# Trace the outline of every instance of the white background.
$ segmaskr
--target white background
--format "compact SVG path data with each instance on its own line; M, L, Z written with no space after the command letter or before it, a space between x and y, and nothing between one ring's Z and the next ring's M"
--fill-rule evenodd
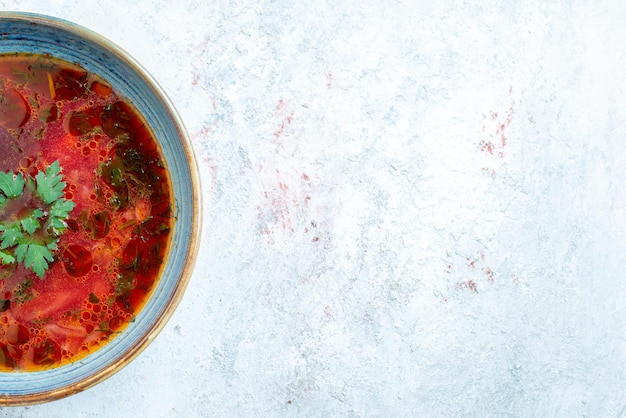
M626 288L625 276L626 140L626 3L617 0L496 2L376 1L98 0L0 1L1 9L37 12L65 18L104 35L134 56L160 83L183 117L197 154L203 182L204 220L201 254L184 299L163 332L134 362L96 387L62 400L38 406L1 409L0 416L44 417L359 416L563 416L616 417L626 415Z

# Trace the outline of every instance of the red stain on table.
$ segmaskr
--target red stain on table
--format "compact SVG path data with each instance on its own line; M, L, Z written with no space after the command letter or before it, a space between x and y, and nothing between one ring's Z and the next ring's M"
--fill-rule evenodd
M510 105L503 111L491 111L482 127L483 137L479 143L479 150L485 154L499 158L503 158L505 154L505 150L508 140L508 128L511 123L514 112L514 100L510 98ZM509 97L512 92L512 87L509 90Z
M461 290L466 289L478 294L479 287L494 283L497 278L496 272L490 267L490 263L487 256L483 250L478 250L472 255L459 258L458 256L456 260L448 262L443 271L453 280L455 290ZM514 283L517 283L515 278Z
M472 280L465 280L460 282L456 283L456 288L461 289L468 289L476 293L478 293L477 283Z
M291 107L284 99L280 99L276 107L276 114L279 119L278 128L274 132L274 141L277 142L283 137L291 124L292 124L295 112Z
M282 171L278 169L264 174L261 168L261 174L265 177L262 203L256 206L260 232L267 237L268 242L273 242L272 234L280 233L293 234L300 229L298 225L306 224L302 229L305 233L309 233L308 208L310 197L309 193L310 185L309 176L304 173L295 173ZM314 236L313 242L317 241Z

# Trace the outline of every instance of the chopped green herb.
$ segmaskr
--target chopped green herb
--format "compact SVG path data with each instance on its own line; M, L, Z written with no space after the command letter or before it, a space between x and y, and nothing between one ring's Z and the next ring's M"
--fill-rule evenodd
M15 257L12 255L6 252L2 251L0 251L0 261L3 265L10 264L15 262Z
M0 189L7 198L15 198L21 195L24 187L24 178L20 172L16 175L10 172L4 173L0 171Z
M2 231L2 235L0 237L0 249L5 249L17 244L19 239L23 236L19 223L15 223L11 225L0 224L0 231Z
M62 180L60 163L56 161L44 171L39 171L34 178L30 177L26 178L20 173L0 172L0 260L1 264L23 263L25 267L30 268L41 279L51 263L54 259L52 251L56 250L59 236L67 227L66 221L75 204L62 198L66 184Z
M51 204L63 196L63 191L66 184L61 181L62 177L60 174L60 166L57 160L47 168L45 174L41 171L36 175L37 185L37 194L43 199L45 204Z
M22 228L29 234L31 235L35 233L35 231L41 227L41 225L38 220L44 216L42 209L36 208L30 215L23 219L21 221Z
M115 294L121 295L128 294L135 286L135 282L136 278L134 272L126 272L126 273L118 275L117 282L115 285Z
M4 312L8 310L10 306L10 299L2 299L4 300L0 300L0 312Z
M23 282L18 285L14 290L14 301L21 304L33 299L35 295L32 288L32 279L28 278Z
M19 244L15 251L18 263L23 261L26 267L30 268L41 278L43 277L44 273L48 268L48 262L53 262L53 257L49 249L44 245L36 243L29 244Z

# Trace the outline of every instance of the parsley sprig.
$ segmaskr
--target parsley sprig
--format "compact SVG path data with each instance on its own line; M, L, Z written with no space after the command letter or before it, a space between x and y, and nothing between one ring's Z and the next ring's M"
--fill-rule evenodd
M75 204L63 198L64 190L66 183L62 181L61 168L59 162L55 161L43 171L39 171L34 177L24 177L22 173L0 172L0 262L4 265L16 263L23 263L25 267L30 269L41 279L52 261L54 261L53 251L57 249L59 237L67 227L66 221Z

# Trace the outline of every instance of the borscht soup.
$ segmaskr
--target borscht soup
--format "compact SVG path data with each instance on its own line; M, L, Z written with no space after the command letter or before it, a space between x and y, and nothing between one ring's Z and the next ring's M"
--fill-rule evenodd
M159 277L169 246L174 219L171 184L166 165L153 133L141 115L103 79L75 64L46 55L20 54L0 54L0 371L36 371L75 362L102 347L132 322L149 297Z

